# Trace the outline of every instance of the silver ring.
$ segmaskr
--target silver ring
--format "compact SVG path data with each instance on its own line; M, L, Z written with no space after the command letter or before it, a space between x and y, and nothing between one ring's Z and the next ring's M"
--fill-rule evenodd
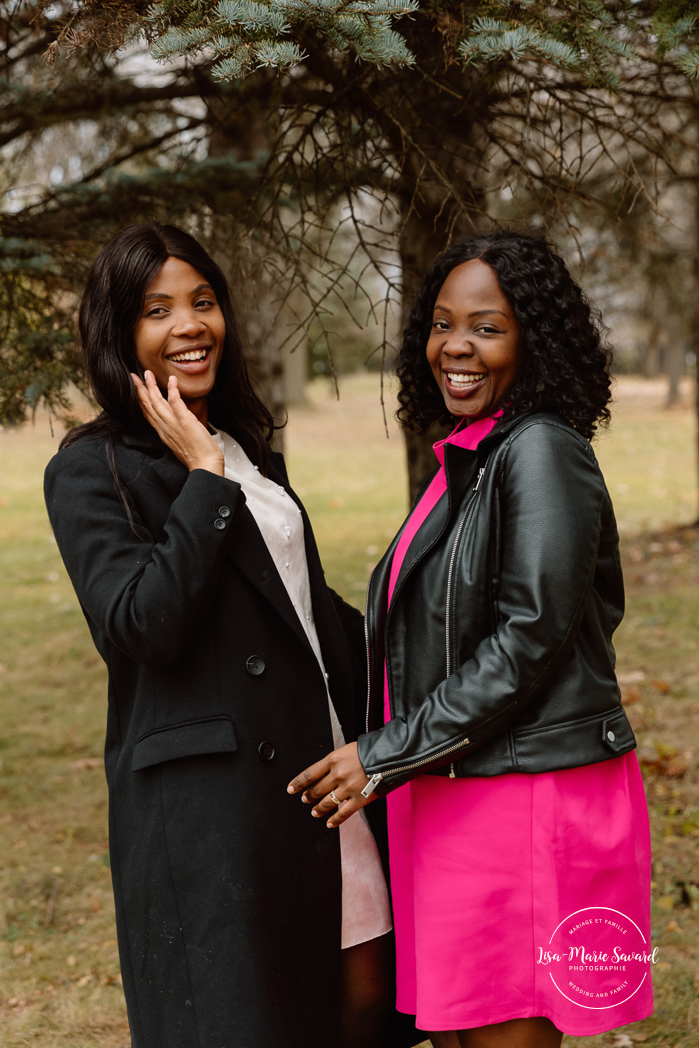
M334 793L334 790L332 790L329 795L334 804L339 806L340 802L341 803Z

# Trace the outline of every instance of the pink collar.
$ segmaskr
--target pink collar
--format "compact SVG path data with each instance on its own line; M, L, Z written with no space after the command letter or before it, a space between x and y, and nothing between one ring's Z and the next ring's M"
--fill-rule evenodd
M449 436L433 445L433 450L442 467L445 459L444 445L448 443L465 449L474 450L478 447L479 442L493 429L497 421L503 414L502 408L493 415L476 421L467 426L463 426L463 420L458 422L455 428Z

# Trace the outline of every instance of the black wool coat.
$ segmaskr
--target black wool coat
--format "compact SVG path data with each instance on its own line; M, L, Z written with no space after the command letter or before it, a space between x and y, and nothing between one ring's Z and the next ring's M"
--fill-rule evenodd
M117 438L113 457L129 512L115 487L105 439L84 439L57 453L46 470L45 495L54 533L95 642L110 672L105 760L110 800L110 846L122 973L134 1048L336 1048L338 1042L341 888L339 837L285 789L292 776L333 749L325 682L299 620L238 484L202 469L189 472L152 432ZM355 699L364 689L364 672L352 645L363 647L361 616L327 588L306 512L303 517L314 614L334 704L348 741L355 738ZM268 473L304 511L288 484L282 455L272 454Z

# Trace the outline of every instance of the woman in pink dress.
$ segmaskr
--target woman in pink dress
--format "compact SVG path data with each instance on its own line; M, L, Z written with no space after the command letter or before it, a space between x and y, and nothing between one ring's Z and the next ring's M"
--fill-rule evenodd
M598 423L609 420L608 351L596 315L561 260L541 238L506 232L461 241L435 260L419 292L406 329L398 369L402 423L421 432L437 421L456 424L449 438L434 445L440 468L421 487L411 513L370 579L366 621L369 683L366 733L299 775L289 787L334 827L375 796L387 796L391 879L397 951L397 1006L428 1032L435 1048L558 1048L563 1035L594 1035L646 1017L652 1013L649 913L650 867L648 816L632 731L621 705L611 638L623 615L623 588L613 508L590 443Z

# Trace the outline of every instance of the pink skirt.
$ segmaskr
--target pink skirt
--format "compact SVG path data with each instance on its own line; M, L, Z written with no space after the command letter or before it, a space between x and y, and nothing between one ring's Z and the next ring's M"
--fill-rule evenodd
M650 836L645 792L635 754L631 753L594 765L542 774L511 774L490 778L454 779L424 775L388 795L390 862L397 950L397 1008L416 1017L419 1029L431 1031L466 1029L517 1018L546 1016L568 1036L591 1036L650 1016L653 1007L651 969L654 958L650 941Z

